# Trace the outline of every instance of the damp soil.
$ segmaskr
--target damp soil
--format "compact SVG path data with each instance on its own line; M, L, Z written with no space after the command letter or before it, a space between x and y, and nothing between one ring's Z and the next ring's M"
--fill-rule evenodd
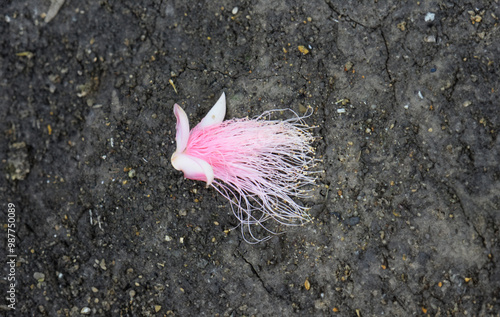
M2 222L2 298L10 296L8 255L15 254L15 310L8 309L10 302L2 299L0 310L7 316L458 316L497 316L500 309L500 97L500 7L496 1L418 1L288 1L284 2L222 1L1 1L0 6L0 142ZM226 200L201 182L187 180L169 164L175 145L175 119L171 107L179 102L193 124L200 120L224 91L227 97L227 118L253 116L274 108L290 108L300 114L310 106L315 111L307 120L318 139L315 145L322 172L312 199L301 202L310 207L313 221L257 244L245 243ZM15 205L15 240L12 252L8 248L8 202Z

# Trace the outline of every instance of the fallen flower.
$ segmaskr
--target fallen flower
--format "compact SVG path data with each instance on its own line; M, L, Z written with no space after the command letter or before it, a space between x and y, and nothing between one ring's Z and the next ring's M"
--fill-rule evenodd
M252 231L251 225L260 225L271 233L275 233L263 225L269 218L285 225L297 225L309 220L308 209L293 199L311 197L311 187L316 181L314 168L317 162L311 142L315 139L309 131L311 128L304 123L303 118L294 113L294 118L286 120L266 120L273 112L282 110L267 111L255 119L246 118L223 121L227 109L224 92L217 102L202 120L190 132L188 117L180 105L174 104L174 113L177 119L176 132L176 150L170 159L174 168L183 172L186 178L203 181L212 186L229 201L233 212L240 222L244 240L246 231L251 236L252 240L258 242L269 238L258 239Z

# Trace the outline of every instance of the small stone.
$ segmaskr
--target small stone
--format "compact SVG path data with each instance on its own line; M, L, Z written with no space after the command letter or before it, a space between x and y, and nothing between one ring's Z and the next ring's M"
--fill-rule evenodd
M45 274L39 272L35 272L33 275L34 278L39 282L43 282L45 278Z
M354 64L352 62L348 61L345 65L344 67L344 71L348 71L352 69L350 68L352 68Z
M316 300L314 303L314 305L315 309L320 310L327 310L328 308L327 304L324 301L320 300Z
M99 265L100 265L101 269L106 270L107 270L106 264L104 259L102 259Z
M159 305L155 305L154 308L156 313L160 311L161 310L161 306Z
M309 51L304 45L300 45L299 44L298 49L303 55L307 55L309 52Z
M25 142L17 142L9 145L9 151L6 156L8 157L6 166L7 170L7 177L13 180L24 180L30 171L30 165L28 159L28 153L27 148Z
M424 39L425 42L431 43L435 43L436 41L436 37L433 35L428 35L430 36L426 36Z
M248 305L245 304L245 305L240 306L239 309L241 311L246 311L248 309Z
M234 7L232 10L232 14L235 15L238 13L239 9L238 7Z
M83 307L80 312L82 314L83 314L87 315L91 313L91 309L88 307Z
M134 178L136 176L136 172L135 169L131 169L128 173L129 178Z
M435 13L429 12L428 12L425 17L425 19L424 17L425 22L430 22L434 21L435 17Z
M179 212L179 215L182 216L186 216L187 214L187 210L183 209L182 208Z
M403 21L403 22L397 24L397 28L401 30L401 31L405 31L406 29L406 22Z

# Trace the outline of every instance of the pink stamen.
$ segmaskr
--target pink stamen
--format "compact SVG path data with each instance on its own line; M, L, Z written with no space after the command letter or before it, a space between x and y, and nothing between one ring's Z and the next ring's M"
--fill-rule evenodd
M283 121L279 120L264 120L274 111L269 111L254 119L234 119L202 127L197 126L190 131L184 154L205 161L212 167L214 180L210 184L223 196L230 201L233 213L241 223L243 234L245 225L252 239L258 242L266 239L255 238L250 225L257 224L272 232L262 224L271 218L284 225L297 225L309 220L308 208L297 203L294 199L309 198L316 179L313 169L318 161L314 157L314 149L310 146L314 139L303 119L295 114L295 118Z

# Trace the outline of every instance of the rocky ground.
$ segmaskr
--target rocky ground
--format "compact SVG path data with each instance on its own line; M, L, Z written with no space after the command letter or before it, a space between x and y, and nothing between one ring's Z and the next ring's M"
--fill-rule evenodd
M3 301L0 308L7 316L156 316L497 316L500 309L500 102L500 6L497 0L461 2L447 1L265 1L136 1L2 0L0 4L0 92L2 236L2 297L11 298L7 255L16 255L14 310L9 310L10 301ZM314 221L256 245L245 243L226 200L200 182L187 180L169 164L174 149L175 121L171 108L176 101L186 110L193 124L202 118L224 90L228 98L227 118L253 116L273 108L290 108L300 113L310 105L315 113L307 119L319 139L316 145L322 173L314 197L308 201ZM8 246L8 202L15 205L15 247Z

